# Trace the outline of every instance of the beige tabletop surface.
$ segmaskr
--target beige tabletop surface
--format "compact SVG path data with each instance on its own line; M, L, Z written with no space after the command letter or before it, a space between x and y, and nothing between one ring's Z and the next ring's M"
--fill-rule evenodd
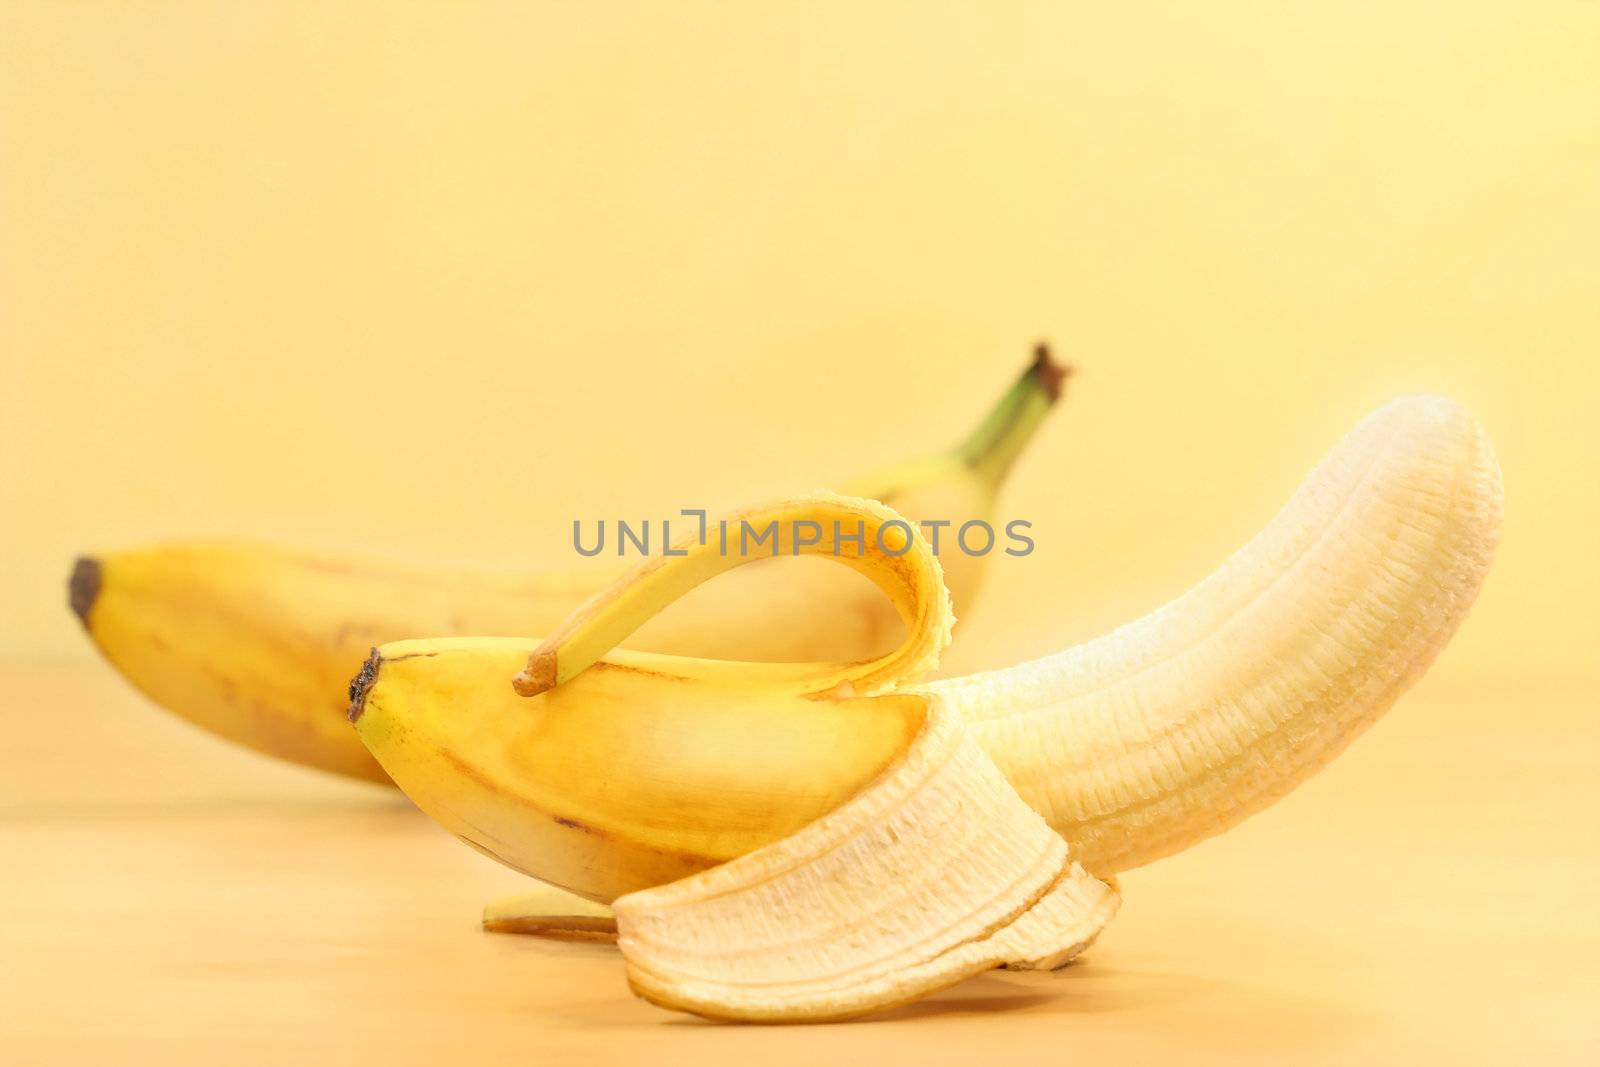
M482 902L518 891L524 880L461 845L391 792L274 763L214 740L154 708L99 665L5 668L0 751L0 854L6 857L0 924L0 1063L755 1063L1212 1063L1600 1063L1600 686L1541 684L1481 687L1428 679L1334 765L1279 806L1194 851L1124 875L1125 908L1084 960L1056 974L991 973L869 1021L806 1027L737 1027L669 1013L630 996L615 947L486 934L476 924Z

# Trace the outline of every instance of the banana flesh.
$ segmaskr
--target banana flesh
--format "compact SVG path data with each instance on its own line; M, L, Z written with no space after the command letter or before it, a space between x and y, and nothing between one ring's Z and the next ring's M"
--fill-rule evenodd
M399 639L439 635L550 633L577 606L616 579L608 570L520 574L392 563L243 542L209 542L105 554L78 560L70 584L69 602L108 661L154 701L218 736L295 763L381 783L389 779L343 721L350 671L376 646ZM900 638L900 617L870 585L837 568L800 566L798 573L768 561L706 588L672 614L651 620L629 642L635 648L738 660L836 661L893 648ZM888 469L850 483L853 494L892 502L904 515L959 521L990 517L997 491L1059 396L1066 371L1042 349L968 441L943 455ZM981 582L984 558L956 556L946 577L958 602L969 603ZM673 521L675 532L696 523Z
M999 964L1059 967L1092 941L1117 909L1118 895L1068 859L1066 843L1024 804L970 736L962 719L931 701L924 726L898 764L878 781L835 811L783 840L685 880L623 896L614 903L619 941L633 991L656 1004L717 1019L765 1022L823 1021L846 1018L906 1003Z
M1464 409L1439 398L1411 398L1391 404L1362 423L1314 472L1270 526L1196 589L1147 617L1077 649L997 672L918 686L910 677L927 659L906 652L887 673L865 675L881 693L865 697L829 682L861 677L861 666L743 664L603 651L683 588L658 576L649 595L608 594L550 642L473 639L407 642L379 648L354 697L357 731L400 785L430 814L514 867L598 901L683 877L787 837L860 791L900 755L930 698L958 713L1022 798L1071 844L1077 862L1101 878L1191 845L1268 805L1326 763L1427 668L1463 618L1488 570L1499 534L1500 474L1482 429ZM531 661L532 672L564 662L564 682L528 700L513 695L508 680ZM890 596L928 596L927 583L885 583ZM937 598L930 611L900 603L903 618L937 618ZM919 539L905 559L927 554ZM819 507L806 498L785 507Z
M1460 624L1487 574L1499 536L1502 495L1500 471L1483 430L1465 409L1434 396L1396 400L1365 420L1318 466L1270 525L1201 584L1154 613L1084 645L1032 663L925 686L971 720L982 743L1026 801L1071 842L1081 863L1098 874L1125 870L1189 847L1271 804L1332 759L1385 711L1430 665Z

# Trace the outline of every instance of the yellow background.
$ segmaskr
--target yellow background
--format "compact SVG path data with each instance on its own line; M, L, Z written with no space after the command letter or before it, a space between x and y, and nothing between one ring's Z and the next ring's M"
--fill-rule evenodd
M268 1063L313 1059L724 1062L980 1061L1004 1053L1163 1064L1592 1062L1600 930L1595 904L1600 608L1600 5L1593 3L517 4L11 3L0 5L0 653L0 855L26 857L0 897L0 1045L26 1061ZM698 1026L629 998L613 949L476 934L477 908L525 882L459 845L389 792L261 758L159 713L92 655L65 606L64 578L76 552L205 534L245 534L359 550L566 565L573 518L641 518L809 488L957 440L1014 375L1034 338L1047 335L1081 372L1015 476L1001 511L1035 522L1036 554L1005 559L946 662L955 670L1051 651L1151 607L1199 578L1264 523L1314 461L1363 414L1401 391L1443 391L1472 406L1490 429L1506 469L1505 544L1476 611L1437 669L1373 735L1289 800L1220 839L1124 877L1128 905L1085 962L1058 974L989 974L868 1024L781 1031Z
M1014 373L1035 336L1049 336L1082 372L1010 487L1003 512L1036 523L1037 553L1001 563L952 664L993 664L1057 648L1178 593L1262 524L1319 455L1368 409L1405 390L1450 393L1481 415L1501 451L1508 493L1504 551L1474 616L1439 670L1462 679L1576 678L1596 672L1600 630L1597 248L1600 244L1600 6L1579 4L536 5L8 4L0 15L0 464L2 653L14 657L89 657L64 604L63 578L75 552L198 534L233 533L400 553L566 564L572 518L643 517L807 488L955 440Z

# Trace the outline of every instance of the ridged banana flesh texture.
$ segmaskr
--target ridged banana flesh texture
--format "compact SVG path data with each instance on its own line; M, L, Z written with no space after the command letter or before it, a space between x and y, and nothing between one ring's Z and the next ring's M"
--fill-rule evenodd
M106 658L151 699L210 732L270 755L336 773L387 783L387 777L343 721L350 675L374 646L401 639L459 634L545 634L616 576L598 559L599 570L528 574L398 564L242 542L179 544L80 559L71 579L69 602ZM899 641L900 618L879 593L847 572L808 560L748 568L645 626L630 639L631 648L741 660L828 661L881 652ZM887 500L909 517L961 521L991 518L995 494L1059 396L1064 370L1042 350L967 441L947 453L852 480L851 494ZM971 602L982 577L987 558L952 555L946 578L959 603ZM672 519L674 539L698 525L694 517ZM659 520L651 550L659 552ZM606 548L614 560L615 536Z
M786 668L611 652L578 674L604 641L535 648L532 640L470 639L406 642L378 649L356 689L357 732L422 808L492 855L532 875L599 901L687 876L786 837L862 790L903 752L930 694L961 714L1021 797L1070 843L1077 861L1101 878L1186 847L1267 806L1332 758L1422 674L1460 623L1486 574L1499 535L1500 473L1482 429L1466 411L1443 399L1423 397L1398 400L1367 419L1318 467L1268 528L1198 587L1147 617L1079 648L1010 669L916 687L905 677L877 678L885 691L872 698L821 689L838 666ZM656 595L591 603L582 633L618 637L661 602ZM516 697L508 683L533 651L538 662L566 658L570 680L530 700ZM898 587L925 596L926 582ZM906 560L927 552L919 538Z
M1270 526L1197 587L1145 618L1067 652L1012 668L928 685L974 723L982 743L1023 797L1072 843L1079 860L1098 874L1122 871L1186 848L1270 805L1331 760L1385 711L1431 664L1461 623L1488 571L1499 537L1502 497L1501 473L1486 436L1468 411L1442 398L1420 397L1398 400L1366 419L1311 475Z
M1087 946L1116 912L1118 895L1069 859L1067 845L1019 797L970 735L961 717L932 701L924 726L897 766L834 812L776 843L687 879L623 896L614 905L621 949L633 991L659 1005L718 1019L765 1022L831 1021L899 1005L998 965L1058 968Z

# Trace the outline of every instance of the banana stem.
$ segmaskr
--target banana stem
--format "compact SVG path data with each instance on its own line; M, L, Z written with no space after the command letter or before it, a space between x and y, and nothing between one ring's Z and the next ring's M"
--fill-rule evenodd
M706 536L692 535L581 605L535 649L512 685L521 696L534 696L554 688L591 666L652 616L706 580L754 560L789 555L820 555L856 569L874 582L892 600L906 626L906 637L899 647L885 656L853 664L819 664L793 674L793 682L805 693L829 692L843 685L865 695L932 668L949 640L953 617L940 563L917 528L881 503L820 492L741 512L718 523Z
M1034 360L973 433L957 450L958 454L990 486L997 489L1060 395L1064 381L1072 372L1071 366L1054 362L1047 343L1041 342L1034 349Z

